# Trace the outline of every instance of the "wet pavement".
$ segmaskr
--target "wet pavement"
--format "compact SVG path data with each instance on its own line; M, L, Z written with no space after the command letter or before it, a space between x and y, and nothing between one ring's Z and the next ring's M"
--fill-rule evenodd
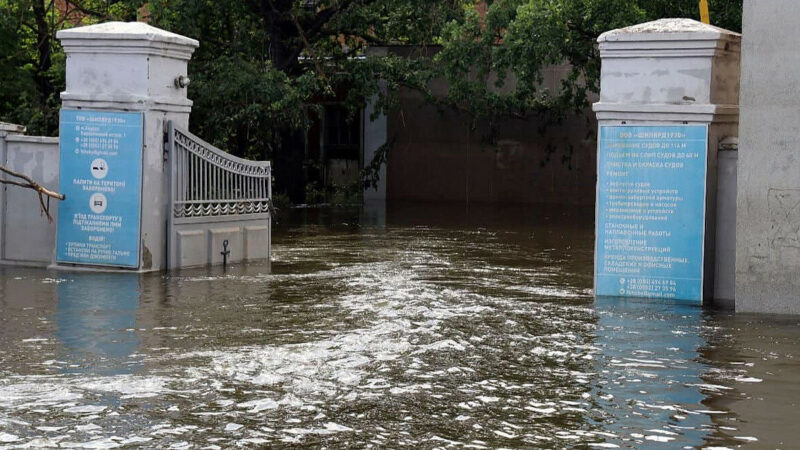
M592 211L537 208L489 208L437 205L414 207L392 205L387 210L292 210L275 229L273 262L144 275L58 273L22 268L0 268L0 448L53 447L80 448L380 447L555 448L796 448L800 443L797 427L800 390L800 319L739 315L677 303L592 298Z

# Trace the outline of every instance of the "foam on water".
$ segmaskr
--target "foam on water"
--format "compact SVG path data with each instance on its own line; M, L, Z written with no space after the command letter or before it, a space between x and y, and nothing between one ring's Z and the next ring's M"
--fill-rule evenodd
M0 383L0 445L100 448L135 446L166 448L218 448L293 445L378 447L459 446L468 448L582 446L598 448L748 444L763 437L749 430L722 430L731 414L716 398L739 398L743 389L767 384L751 361L728 365L707 363L699 353L709 337L727 331L706 325L698 310L593 303L590 276L574 266L575 258L591 261L591 238L581 245L502 232L406 227L373 232L291 235L276 247L275 272L192 272L167 277L139 288L144 293L134 313L123 323L111 323L80 350L65 345L63 317L43 310L33 332L16 337L0 362L25 361L4 367ZM121 315L118 309L84 313L102 319ZM31 356L31 345L43 350ZM97 367L114 369L99 375ZM51 286L76 285L71 280Z

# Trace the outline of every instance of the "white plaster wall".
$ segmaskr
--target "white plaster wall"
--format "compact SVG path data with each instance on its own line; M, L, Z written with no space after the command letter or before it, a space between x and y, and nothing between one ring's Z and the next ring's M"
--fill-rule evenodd
M615 101L625 103L648 104L677 104L696 103L707 104L711 102L711 89L712 59L707 57L673 57L671 58L624 58L604 60L601 72L601 102Z
M229 240L227 263L235 263L246 261L263 260L269 258L271 245L271 220L268 214L260 214L253 217L238 216L238 220L224 217L196 218L183 219L181 223L176 223L173 237L175 241L172 245L172 249L175 253L173 269L199 266L222 263L223 258L221 254L224 240Z
M52 262L55 239L58 208L58 200L50 199L50 211L54 220L51 222L41 213L38 195L32 190L8 185L0 189L4 189L1 216L3 224L0 242L2 249L2 262L6 264L25 265L46 267ZM3 164L11 170L27 175L45 187L58 192L59 178L59 151L57 138L17 135L9 135L4 138L0 136L0 144L5 143L5 154ZM4 175L5 179L15 179L9 176Z
M146 97L148 93L148 64L146 55L97 53L74 53L67 55L66 66L66 92L72 95L81 95L108 98L122 98L126 96Z
M162 101L169 100L174 101L179 103L187 101L185 89L178 89L175 85L175 78L179 76L188 76L187 61L173 58L156 55L150 55L148 58L148 95Z
M800 52L797 44L800 39L800 10L794 0L746 0L744 4L744 20L741 93L741 124L738 177L736 279L736 311L748 312L800 314L800 128Z

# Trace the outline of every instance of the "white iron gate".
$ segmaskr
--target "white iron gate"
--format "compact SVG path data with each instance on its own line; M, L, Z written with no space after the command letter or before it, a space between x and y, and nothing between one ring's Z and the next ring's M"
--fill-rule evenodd
M170 201L168 266L175 268L217 263L223 261L223 254L227 251L226 259L230 262L269 258L271 226L271 169L269 161L251 161L236 157L216 148L185 130L178 128L170 121L166 125L168 165L170 172Z

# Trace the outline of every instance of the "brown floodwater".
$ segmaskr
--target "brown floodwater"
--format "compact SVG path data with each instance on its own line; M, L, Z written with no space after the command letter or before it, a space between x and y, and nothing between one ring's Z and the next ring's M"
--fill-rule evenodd
M18 268L0 268L0 448L115 448L347 447L586 448L800 448L800 318L738 315L672 302L594 298L592 294L593 228L591 210L535 207L492 208L443 205L391 206L387 209L301 209L288 211L275 228L273 263L204 268L164 274L79 274Z

